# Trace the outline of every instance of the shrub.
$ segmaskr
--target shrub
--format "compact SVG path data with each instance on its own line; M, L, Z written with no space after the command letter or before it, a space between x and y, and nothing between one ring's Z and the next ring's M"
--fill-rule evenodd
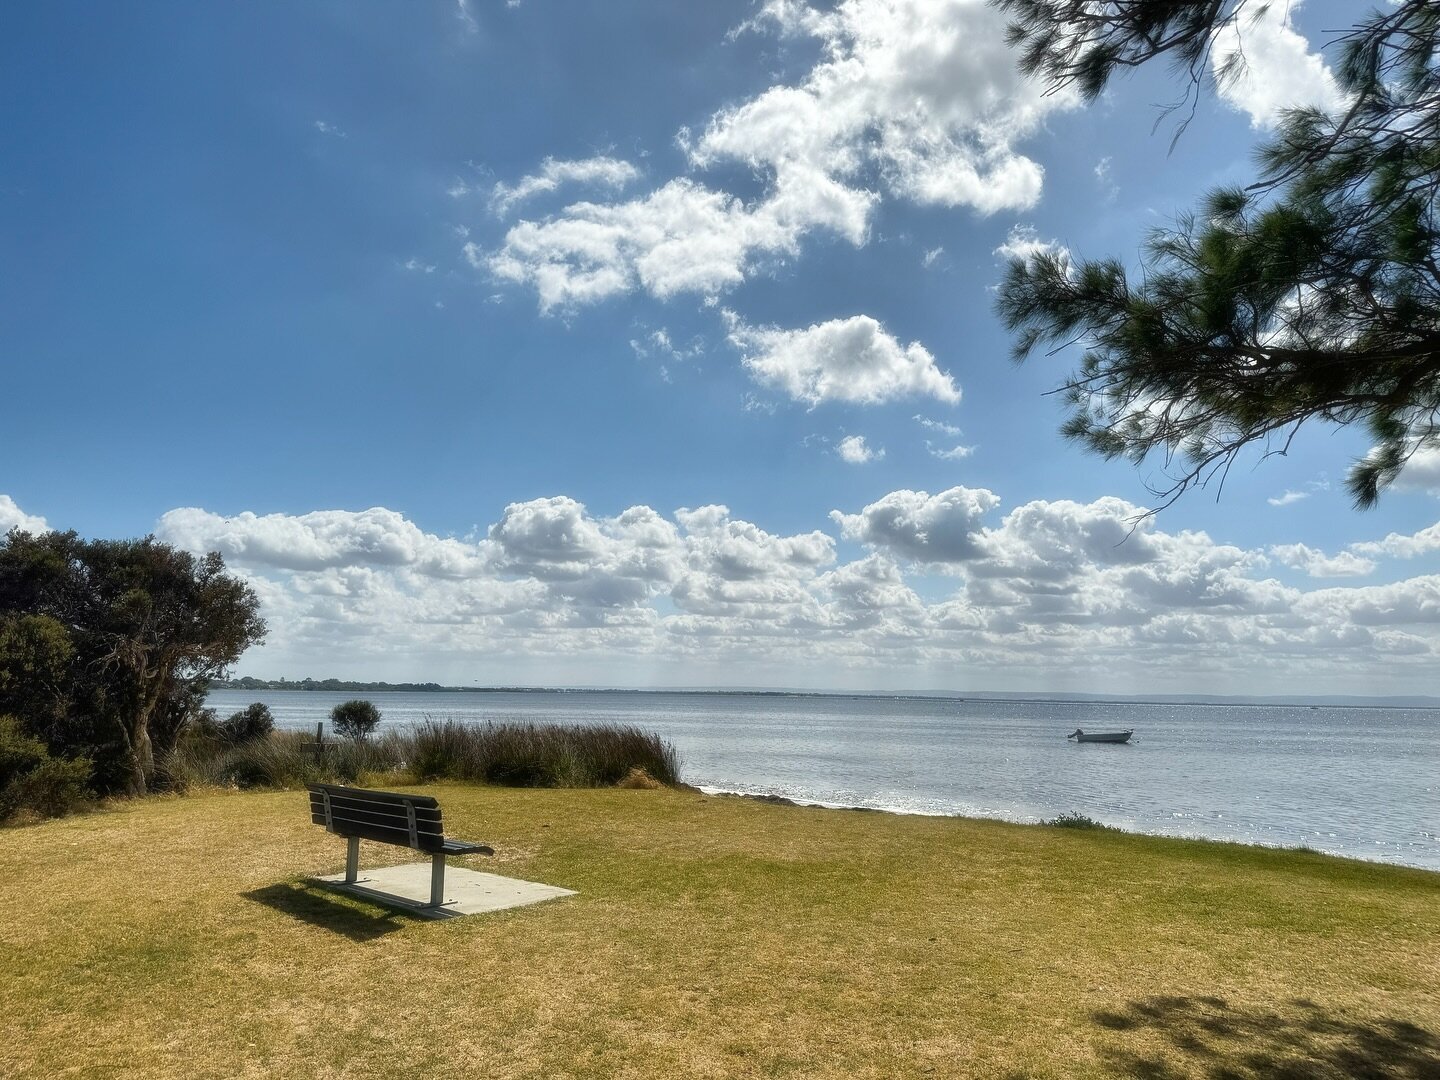
M0 787L5 787L37 767L50 756L44 743L27 735L20 730L19 723L12 717L0 715Z
M205 708L198 711L174 749L157 761L156 788L182 792L191 787L211 785L248 787L265 785L266 768L242 764L237 756L228 752L267 741L274 733L274 719L266 705L257 702L221 721L213 708ZM292 770L283 768L282 773L288 775Z
M90 760L85 758L66 759L51 757L44 743L23 733L14 717L0 717L0 821L26 811L46 817L57 817L73 811L87 797L92 768Z
M67 759L50 757L17 782L18 800L21 809L49 818L66 816L79 808L90 796L89 786L92 774L92 764L88 758Z
M1067 813L1043 822L1047 825L1060 828L1109 831L1124 831L1112 826L1103 824L1085 815L1077 813Z
M270 763L262 758L245 755L227 761L221 773L221 780L228 785L243 790L268 787L284 787L283 783L278 782L279 778L266 766Z
M268 737L274 730L274 718L265 703L254 702L244 710L235 713L218 725L218 733L221 741L232 746L239 746Z
M202 708L195 715L189 726L184 733L184 738L190 740L205 740L218 742L222 739L220 722L216 711L212 708Z
M381 722L381 713L371 702L363 700L351 700L335 706L331 713L331 720L337 734L344 738L358 741L366 739Z

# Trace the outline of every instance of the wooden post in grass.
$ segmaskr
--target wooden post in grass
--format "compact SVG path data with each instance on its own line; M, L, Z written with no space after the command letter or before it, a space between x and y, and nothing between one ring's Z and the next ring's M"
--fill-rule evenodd
M307 745L302 744L302 749L314 755L317 764L323 762L326 748L323 736L323 721L317 722L314 744Z

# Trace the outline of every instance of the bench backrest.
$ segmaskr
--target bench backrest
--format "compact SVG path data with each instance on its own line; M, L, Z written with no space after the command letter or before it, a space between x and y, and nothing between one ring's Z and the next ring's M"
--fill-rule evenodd
M319 783L306 784L310 795L312 821L341 836L352 836L435 852L443 849L444 839L440 808L435 798Z

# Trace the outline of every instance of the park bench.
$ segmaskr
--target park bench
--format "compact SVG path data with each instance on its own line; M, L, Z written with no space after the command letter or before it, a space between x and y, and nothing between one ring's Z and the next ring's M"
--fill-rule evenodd
M441 811L434 797L404 794L321 783L307 784L313 823L324 825L327 831L348 839L345 884L353 886L357 882L359 840L364 839L415 849L430 854L432 860L430 901L428 907L440 907L444 902L445 858L451 855L477 854L494 855L493 849L486 845L448 839L444 835Z

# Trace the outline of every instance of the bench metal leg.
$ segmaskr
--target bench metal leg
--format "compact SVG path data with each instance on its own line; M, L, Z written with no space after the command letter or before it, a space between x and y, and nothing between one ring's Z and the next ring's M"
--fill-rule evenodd
M347 846L346 870L345 883L352 884L356 882L358 874L359 837L348 837Z
M445 855L435 852L432 857L431 892L429 906L437 907L444 905L444 889Z

